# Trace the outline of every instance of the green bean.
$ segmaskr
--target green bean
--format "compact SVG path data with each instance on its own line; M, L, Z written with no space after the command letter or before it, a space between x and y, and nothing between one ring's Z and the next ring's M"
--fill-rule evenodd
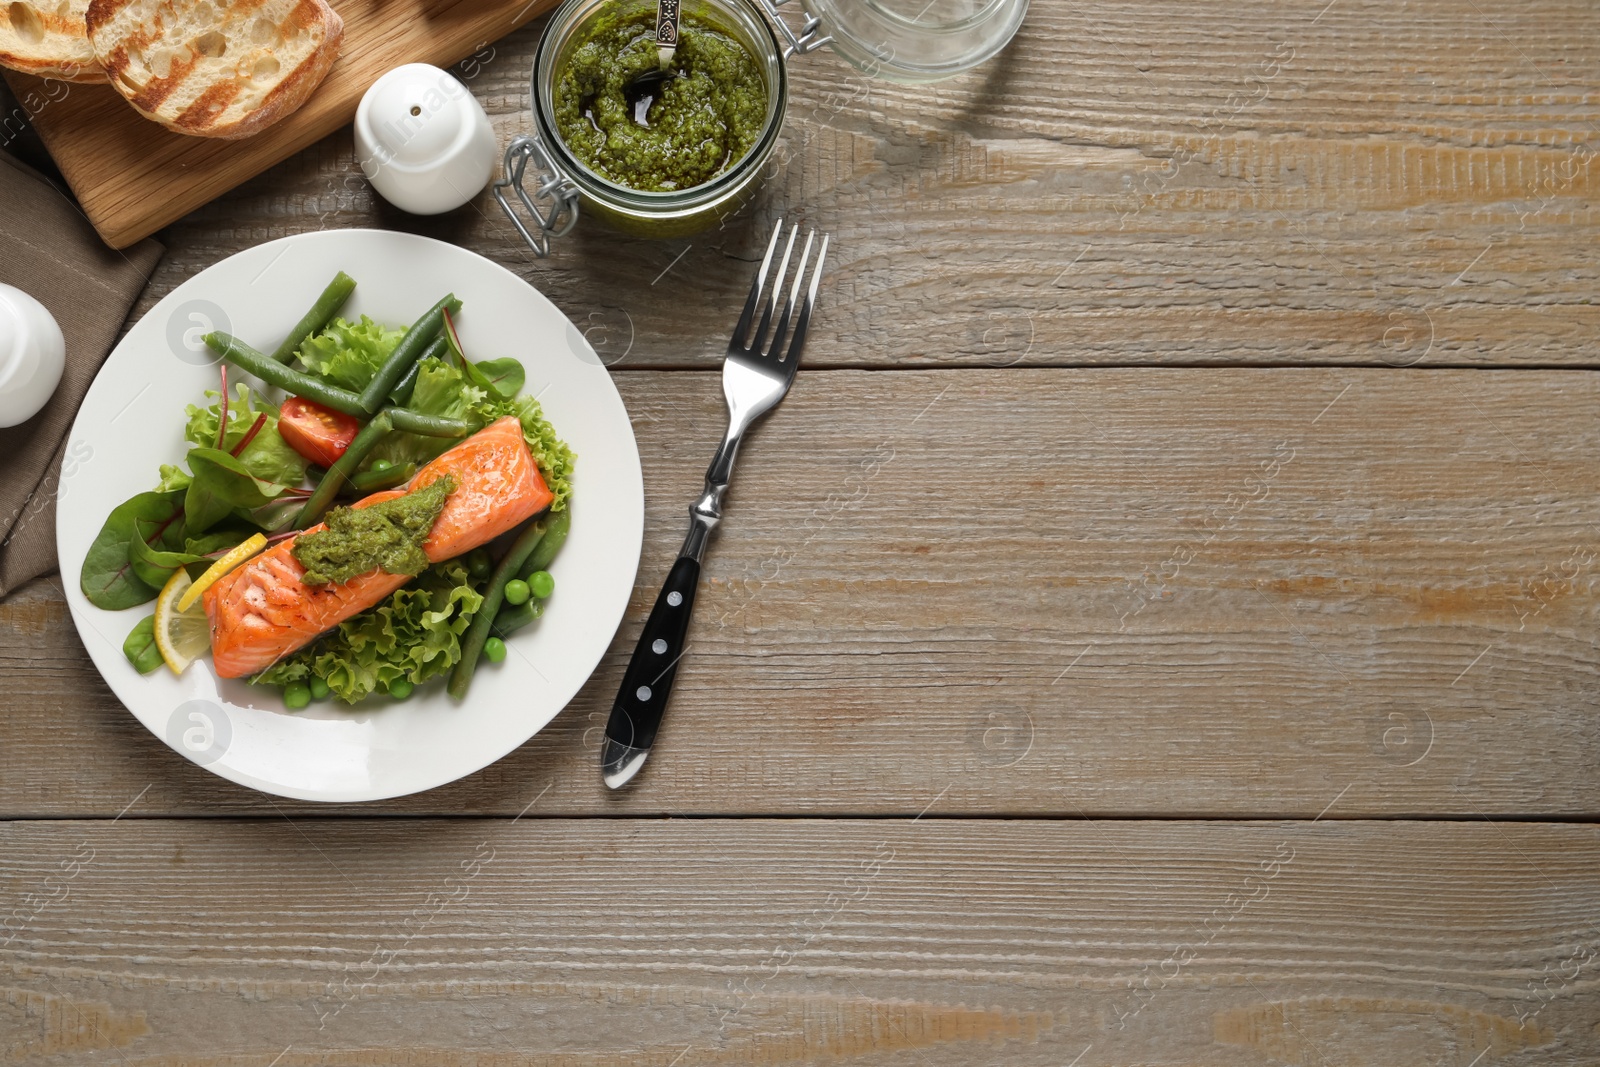
M554 513L546 512L540 522L546 531L521 567L518 578L527 584L535 574L548 567L566 539L570 526L570 509ZM493 623L494 634L505 637L537 620L545 609L544 601L530 596L524 603L503 605Z
M384 469L373 469L352 475L349 479L349 487L362 497L366 494L396 487L410 481L417 468L415 463L392 465Z
M379 369L360 395L360 401L367 412L375 414L412 365L416 363L442 326L444 310L458 311L461 305L453 294L447 294L425 313L407 332Z
M452 670L447 687L449 693L458 700L464 698L478 659L501 607L505 587L523 565L545 535L545 525L534 520L525 526L495 570L484 592L482 604L461 641L461 658Z
M328 471L295 518L293 525L295 529L304 529L320 521L334 501L340 489L363 461L372 448L392 430L387 409L380 412L361 428L339 459Z
M570 508L561 512L549 513L541 520L545 527L545 534L523 564L519 577L524 583L531 582L533 575L547 568L567 538L570 527ZM498 612L493 624L493 632L503 638L532 623L542 616L546 606L544 600L530 597L525 603L505 606Z
M537 548L528 558L518 576L525 582L530 582L533 574L539 571L547 570L567 538L569 532L571 515L569 506L565 511L548 513L545 518L546 535Z
M281 364L291 360L305 340L324 329L343 306L356 286L356 281L340 270L305 315L291 330L270 357Z
M459 438L467 436L474 431L474 426L463 420L425 414L401 407L390 406L382 410L389 416L395 430L426 436L446 438Z
M294 395L313 401L340 412L360 418L368 418L370 413L362 404L361 398L354 393L332 385L312 375L286 367L227 333L217 331L205 335L204 341L224 359L251 374Z
M531 599L524 604L512 607L503 607L496 616L493 625L493 632L503 638L507 637L535 621L543 614L546 605L545 601Z
M423 352L416 362L407 370L405 375L390 393L390 399L394 404L403 405L408 403L414 390L416 382L422 363L429 358L442 359L442 354L448 351L448 343L445 337L441 335L435 339Z

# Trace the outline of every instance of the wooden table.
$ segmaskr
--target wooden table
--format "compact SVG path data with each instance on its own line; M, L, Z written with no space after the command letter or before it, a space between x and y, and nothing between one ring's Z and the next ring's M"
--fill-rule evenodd
M332 809L251 794L182 761L120 708L81 654L55 578L0 603L0 897L11 917L0 959L0 1062L237 1066L798 1064L1258 1065L1593 1064L1600 1058L1600 453L1596 231L1600 8L1584 0L1182 4L1038 2L1003 59L963 79L918 89L865 81L826 53L797 62L786 153L757 205L723 230L655 244L583 226L545 262L529 257L487 198L442 219L410 219L374 201L344 131L165 231L168 255L137 312L219 258L272 237L325 227L386 226L448 238L503 262L553 297L610 363L639 435L649 506L640 588L596 678L549 728L500 764L447 788L389 803ZM782 212L832 230L836 252L805 374L742 459L667 726L643 779L610 795L596 777L598 731L721 424L716 348L771 218ZM524 127L533 25L461 68L504 139ZM695 285L686 299L657 284L669 272Z

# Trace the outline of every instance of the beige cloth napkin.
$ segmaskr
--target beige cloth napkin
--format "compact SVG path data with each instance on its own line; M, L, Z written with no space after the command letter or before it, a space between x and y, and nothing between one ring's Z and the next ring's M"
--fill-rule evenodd
M21 425L0 430L0 596L56 567L55 500L67 436L81 402L164 249L149 239L121 252L106 247L76 205L28 167L0 151L0 280L32 295L49 309L62 329L66 344L66 366L59 388L42 411Z

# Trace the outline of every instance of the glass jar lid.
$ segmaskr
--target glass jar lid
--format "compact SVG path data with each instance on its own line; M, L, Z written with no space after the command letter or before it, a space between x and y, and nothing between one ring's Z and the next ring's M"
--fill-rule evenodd
M827 43L845 60L868 75L903 82L932 82L957 75L994 57L1014 36L1027 10L1029 0L801 0L806 18L798 35L783 23L776 10L792 0L761 0L790 41L790 52L807 52Z

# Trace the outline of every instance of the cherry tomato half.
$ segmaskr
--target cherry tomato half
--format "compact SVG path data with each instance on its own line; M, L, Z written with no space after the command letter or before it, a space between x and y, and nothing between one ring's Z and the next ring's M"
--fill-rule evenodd
M310 462L323 467L330 467L343 455L360 428L360 423L354 418L299 397L291 397L282 405L279 416L278 430L285 442Z

